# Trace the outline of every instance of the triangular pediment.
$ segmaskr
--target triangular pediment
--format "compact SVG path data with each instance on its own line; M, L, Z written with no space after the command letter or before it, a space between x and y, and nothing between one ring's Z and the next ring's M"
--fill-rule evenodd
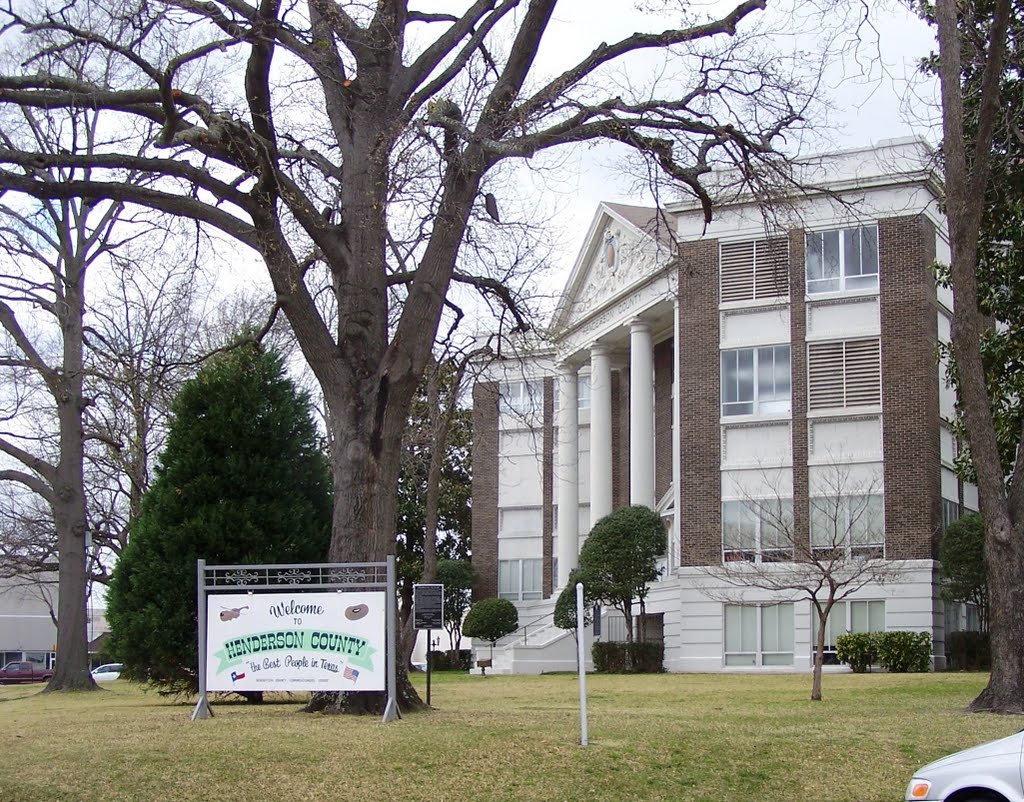
M598 208L559 303L553 321L553 332L564 332L589 316L631 286L641 283L662 269L672 253L672 218L654 208L602 203Z

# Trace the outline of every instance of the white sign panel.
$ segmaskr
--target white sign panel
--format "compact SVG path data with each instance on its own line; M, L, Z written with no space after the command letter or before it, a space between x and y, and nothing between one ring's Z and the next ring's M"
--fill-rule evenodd
M210 594L207 605L207 690L214 691L367 691L385 689L385 612L386 594L382 592L298 593Z

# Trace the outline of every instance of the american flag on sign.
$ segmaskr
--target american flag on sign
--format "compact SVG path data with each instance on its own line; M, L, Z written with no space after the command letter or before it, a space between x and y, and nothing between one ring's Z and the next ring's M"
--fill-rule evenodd
M348 666L345 666L343 673L343 677L347 680L354 682L358 679L359 675L359 671Z

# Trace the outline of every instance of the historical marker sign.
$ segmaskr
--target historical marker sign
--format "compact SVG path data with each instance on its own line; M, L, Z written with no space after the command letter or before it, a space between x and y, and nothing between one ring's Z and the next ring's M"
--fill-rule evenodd
M418 630L423 629L442 629L444 625L443 614L443 584L414 584L414 628Z

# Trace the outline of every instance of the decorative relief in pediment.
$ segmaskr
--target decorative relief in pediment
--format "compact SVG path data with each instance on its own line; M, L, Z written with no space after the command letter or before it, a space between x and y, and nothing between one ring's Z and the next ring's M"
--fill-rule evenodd
M660 267L660 262L665 256L650 239L641 236L614 220L597 237L597 242L590 245L590 262L583 280L579 285L566 322L567 327L581 319L615 296L622 290L648 277Z

